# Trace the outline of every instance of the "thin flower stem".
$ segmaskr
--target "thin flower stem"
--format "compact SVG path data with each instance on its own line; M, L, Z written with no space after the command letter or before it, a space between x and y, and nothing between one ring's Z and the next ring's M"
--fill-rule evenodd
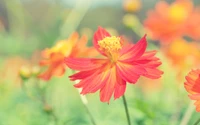
M45 98L44 92L43 91L40 87L39 85L39 81L37 80L36 79L35 86L36 84L36 89L37 89L40 96L40 99L39 99L44 107L46 105L48 104ZM55 124L56 125L58 124L58 119L56 115L55 114L54 110L52 109L50 113L49 111L49 115L52 116L53 119Z
M82 95L79 94L82 102L88 114L93 125L96 125L95 121L87 105L88 104L88 100L87 100L86 96ZM82 90L78 89L79 92Z
M93 125L96 125L95 121L91 113L90 112L88 107L86 107L88 106L84 104L86 110L88 114Z
M188 106L188 107L184 116L183 117L183 118L180 123L180 125L187 125L193 113L194 109L193 102L191 102Z
M200 124L200 117L194 124L194 125L198 125L199 122Z
M130 117L127 104L126 99L124 94L122 98L123 98L123 101L125 109L127 119L128 125L131 125Z

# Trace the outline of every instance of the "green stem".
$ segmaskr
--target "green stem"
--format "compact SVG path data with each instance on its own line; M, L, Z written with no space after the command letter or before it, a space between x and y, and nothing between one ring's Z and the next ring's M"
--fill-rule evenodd
M82 95L79 94L82 102L88 114L93 125L96 125L94 118L89 109L87 105L88 103L86 96ZM82 90L78 89L79 92Z
M88 114L93 125L96 125L95 121L91 113L90 112L88 107L86 107L88 106L84 104L86 110Z
M38 91L39 96L40 96L39 100L40 100L43 106L48 105L48 104L45 97L44 90L41 89L39 83L39 82L37 79L35 83L36 86L35 86ZM51 111L49 113L50 117L51 115L53 119L55 123L55 125L59 124L58 123L58 119L56 115L55 114L54 110L52 108Z
M200 117L194 124L194 125L198 125L199 122L200 124Z
M191 102L188 106L188 107L180 123L180 125L187 125L193 113L194 109L193 102Z
M123 102L125 109L127 119L128 125L131 125L130 117L127 104L126 99L124 94L123 96L122 99L123 97Z

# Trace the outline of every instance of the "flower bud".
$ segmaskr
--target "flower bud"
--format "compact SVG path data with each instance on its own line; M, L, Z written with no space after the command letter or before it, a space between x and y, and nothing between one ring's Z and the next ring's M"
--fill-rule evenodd
M22 80L26 80L30 78L31 76L31 72L30 68L26 66L22 66L19 71L19 74Z

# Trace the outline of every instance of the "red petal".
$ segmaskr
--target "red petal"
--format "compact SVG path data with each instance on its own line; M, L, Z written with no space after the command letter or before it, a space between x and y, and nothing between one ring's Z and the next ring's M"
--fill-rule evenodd
M99 26L97 31L95 33L93 39L93 44L96 49L103 55L106 56L106 54L102 51L99 49L98 41L102 40L106 37L110 37L111 36L106 30Z
M155 50L151 51L148 51L143 54L141 58L140 56L140 60L148 59L154 57L156 55L157 51Z
M85 84L84 84L81 94L93 93L102 88L106 85L104 84L110 84L106 82L108 82L109 75L108 72L103 72L103 73L96 75L95 73L95 75L90 77L90 81Z
M93 74L95 74L93 73L97 70L95 69L93 70L85 71L81 71L72 75L73 76L69 76L70 80L74 80L72 81L76 80L80 80L90 76Z
M142 76L144 76L149 78L154 79L160 78L163 73L163 72L157 69L145 68L147 72L147 73Z
M122 63L118 62L116 68L117 66L117 72L123 79L124 80L130 83L136 83L138 79L140 76L141 75L145 74L146 72L146 70L142 67L138 65L132 65L124 63Z
M134 45L129 45L122 49L120 53L120 55L121 55L119 60L125 62L129 62L134 60L143 55L145 51L147 46L146 35L144 37L139 40L139 42L138 42Z
M150 52L145 52L144 55L143 55L139 58L133 62L131 63L139 65L143 67L144 67L147 72L147 73L143 75L143 76L154 79L160 78L163 73L163 72L157 69L157 67L161 65L163 63L161 63L159 58L155 57L156 51L148 51Z
M117 83L115 87L114 95L114 99L116 99L122 96L122 94L123 96L126 89L126 82L122 79L120 77L116 77L119 79L117 79Z
M102 89L101 87L100 94L100 100L103 102L108 102L109 104L109 101L114 91L116 83L116 71L115 67L114 67L110 69L108 73L108 79L104 87Z
M107 60L101 59L96 59L80 58L74 58L66 57L64 61L66 65L70 68L74 70L84 71L86 70L90 70L98 68L103 65L106 61Z

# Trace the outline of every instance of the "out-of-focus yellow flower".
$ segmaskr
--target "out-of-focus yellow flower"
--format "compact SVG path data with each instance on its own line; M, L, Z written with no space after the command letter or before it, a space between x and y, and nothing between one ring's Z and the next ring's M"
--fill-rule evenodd
M97 52L94 48L90 47L87 47L87 40L86 36L82 36L79 40L79 36L76 32L72 34L68 39L59 41L56 44L56 45L49 49L49 48L44 50L42 53L42 55L45 59L40 62L40 65L43 66L48 66L48 69L44 72L39 75L39 79L40 78L44 80L48 80L53 76L61 76L64 74L66 66L65 66L64 62L64 58L67 57L81 57L95 55L97 54Z
M154 11L152 11L152 10L148 12L148 16L146 20L144 21L144 25L148 32L150 32L152 39L158 40L163 44L169 43L176 39L185 35L187 35L186 32L186 26L188 25L188 21L190 20L191 15L193 12L194 11L192 1L188 0L176 0L176 1L169 5L167 2L163 1L161 1L157 3Z
M141 8L141 1L139 0L124 0L123 3L123 7L125 11L131 12L135 12L140 10Z
M199 45L195 42L188 42L183 39L180 38L175 40L166 48L165 49L165 53L169 59L171 59L173 64L178 70L180 72L186 71L192 67L198 66L200 61L200 52L198 46Z
M181 1L179 2L174 2L170 7L169 5L168 12L169 13L167 13L170 20L174 22L180 23L188 19L189 15L191 12L193 6L191 2L185 1L181 2Z

